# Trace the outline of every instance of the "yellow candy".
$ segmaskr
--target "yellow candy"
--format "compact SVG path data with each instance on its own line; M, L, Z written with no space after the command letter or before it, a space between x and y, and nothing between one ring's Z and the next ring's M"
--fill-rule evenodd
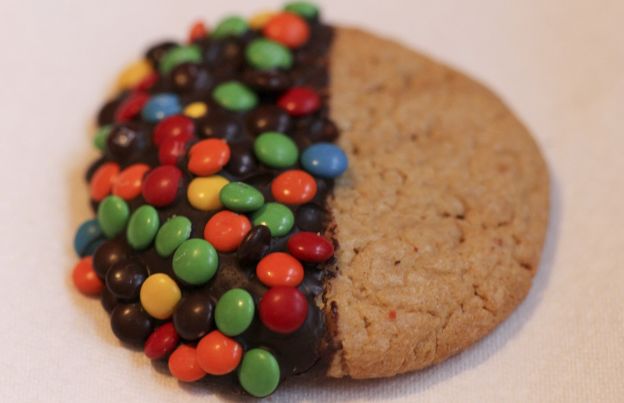
M249 24L252 29L258 30L263 28L273 16L275 16L277 13L273 11L265 11L254 14L249 20Z
M208 108L206 104L202 102L193 102L185 107L184 110L184 114L189 117L191 118L195 118L195 119L203 117L207 112Z
M214 175L216 176L204 177L199 177L192 180L188 187L187 194L188 199L191 205L198 210L207 211L220 209L222 206L219 195L222 188L230 182L222 176Z
M150 276L144 281L140 291L140 300L143 307L151 317L163 320L171 317L177 305L181 298L181 292L175 281L165 274L158 273Z
M146 77L153 72L152 68L148 61L144 59L141 59L129 65L123 70L118 79L118 84L121 89L125 89L136 86L138 84Z

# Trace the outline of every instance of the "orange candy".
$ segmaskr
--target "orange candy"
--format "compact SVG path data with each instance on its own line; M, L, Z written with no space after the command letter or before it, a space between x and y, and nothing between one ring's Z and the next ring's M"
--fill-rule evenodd
M230 158L230 148L224 140L214 138L201 141L197 143L190 149L189 158L188 169L195 174L201 176L207 176L215 174L221 170L226 165Z
M302 265L295 257L283 252L275 252L267 255L257 264L256 272L258 279L264 284L269 287L284 286L297 287L303 281L304 275L304 270Z
M73 269L72 278L75 286L80 292L86 295L94 296L98 295L102 292L104 285L95 272L93 266L93 260L91 255L80 260Z
M142 181L145 174L149 171L150 167L145 164L134 164L123 170L116 178L113 183L112 188L113 194L122 198L125 200L131 200L137 197L141 194Z
M93 200L100 201L110 194L114 181L120 170L119 165L115 163L110 162L102 165L96 170L91 179L90 186L90 195Z
M276 201L286 204L293 205L297 205L306 203L313 199L317 192L317 185L315 180L311 175L304 171L300 170L289 170L284 172L275 178L272 183L271 188L272 193Z
M207 35L207 29L203 21L196 21L191 27L189 31L189 42L191 43L197 40L199 40L206 37Z
M263 33L266 37L282 44L290 48L296 48L301 46L307 42L310 36L310 30L307 22L296 14L285 12L276 15L270 19L263 29Z
M213 245L216 250L220 252L226 253L235 251L240 245L247 234L251 229L251 224L248 218L244 215L225 210L223 210L212 216L207 223L204 229L204 238Z
M200 366L206 373L213 375L224 375L235 370L239 364L242 356L243 351L242 347L239 343L232 339L215 330L202 338L197 346L197 359Z
M196 349L190 346L182 344L170 355L168 362L168 366L171 373L178 380L185 382L194 382L203 378L206 374L199 365L197 357Z

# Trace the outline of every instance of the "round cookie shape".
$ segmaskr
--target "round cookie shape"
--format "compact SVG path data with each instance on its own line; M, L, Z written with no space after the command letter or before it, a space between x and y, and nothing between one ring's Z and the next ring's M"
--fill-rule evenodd
M103 154L87 171L92 205L99 219L82 227L76 237L75 250L83 259L72 272L75 286L86 295L99 295L118 339L143 349L150 359L167 359L172 375L183 382L195 382L208 374L235 382L251 396L264 397L274 392L282 379L306 373L319 362L328 376L360 378L384 377L425 367L453 355L492 330L525 296L537 267L547 218L548 182L545 164L526 130L494 95L465 76L389 41L358 31L324 25L314 4L296 2L248 21L239 17L226 18L210 32L201 20L190 26L186 44L159 42L120 76L121 91L100 110L94 142Z

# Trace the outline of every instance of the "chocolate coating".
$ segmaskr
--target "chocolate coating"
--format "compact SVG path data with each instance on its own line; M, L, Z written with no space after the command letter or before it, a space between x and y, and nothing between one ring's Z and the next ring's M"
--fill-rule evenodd
M235 143L243 138L243 129L240 123L236 120L231 118L230 114L226 112L216 111L199 121L198 128L198 134L200 137L211 138L215 137L224 139L230 143Z
M131 300L138 298L140 289L148 274L146 268L142 263L135 259L124 260L116 263L107 271L105 279L108 290L117 298Z
M196 340L202 337L212 329L213 313L213 302L210 297L198 293L194 293L184 297L177 307L173 317L173 322L177 332L181 337L189 341Z
M108 270L115 264L125 260L130 256L131 252L130 248L128 244L118 239L112 239L104 242L95 252L93 256L93 264L95 272L100 278L105 279Z
M142 348L143 344L152 331L154 326L154 321L143 309L139 303L132 304L120 304L115 307L111 314L111 326L114 333L119 340L133 347Z
M317 205L312 203L308 203L299 207L295 214L295 218L296 226L302 230L302 231L319 232L323 231L326 221L326 213L324 209Z
M203 117L195 120L195 134L199 140L206 138L223 138L229 143L231 153L229 162L219 174L232 181L239 180L258 188L268 202L275 201L270 190L274 178L283 171L266 166L255 158L253 147L256 136L264 131L280 131L296 140L301 154L305 146L332 137L332 126L329 120L326 92L328 83L327 56L333 30L315 20L311 25L311 39L304 47L292 50L296 65L289 71L256 71L245 63L244 48L261 33L252 30L241 37L220 39L206 38L195 41L202 51L203 61L197 65L185 64L175 67L170 75L160 76L148 92L152 94L168 90L178 95L183 107L194 101L206 102L209 112ZM247 289L257 305L267 289L255 275L256 264L267 253L286 250L287 236L273 239L267 227L254 226L235 253L219 253L219 267L213 278L205 284L197 286L179 283L183 298L173 314L174 326L183 338L193 342L215 328L213 314L214 303L231 288ZM102 278L109 277L101 302L107 310L112 310L111 324L116 335L123 341L132 345L141 345L153 327L153 321L135 300L143 272L127 269L132 262L146 268L147 274L164 273L175 279L171 257L162 258L152 246L138 252L129 247L123 233L113 240L108 240L99 248L94 257L97 272ZM323 264L306 264L304 278L299 288L308 299L309 311L302 328L291 334L281 335L268 330L256 314L248 330L235 338L247 349L261 347L271 350L279 363L282 378L305 372L321 360L328 348L325 315L313 301L323 293L323 281L327 274ZM152 168L159 165L157 147L150 142L155 124L143 122L139 115L130 122L115 126L104 157L98 164L115 160L123 168L132 163L146 163ZM156 208L161 224L174 215L186 216L192 223L191 238L203 238L204 225L216 211L199 211L191 206L186 196L187 186L194 176L187 169L188 155L177 164L183 173L177 198L168 206ZM328 218L324 208L328 196L332 190L333 182L317 179L317 194L308 206L290 207L296 218L291 234L303 230L324 231ZM246 82L258 94L258 105L250 111L228 111L214 102L210 92L215 85L228 80ZM323 103L318 111L305 117L294 117L275 106L280 92L294 85L310 86L320 93ZM175 44L166 42L149 49L147 57L156 68L163 54ZM141 195L128 202L131 213L146 202ZM197 84L204 72L210 81L204 86ZM291 169L302 169L297 162ZM228 379L237 378L234 372ZM296 60L306 60L304 65Z
M254 89L261 92L277 92L286 90L293 85L293 80L287 73L280 71L261 71L249 69L244 72L243 77L243 82Z

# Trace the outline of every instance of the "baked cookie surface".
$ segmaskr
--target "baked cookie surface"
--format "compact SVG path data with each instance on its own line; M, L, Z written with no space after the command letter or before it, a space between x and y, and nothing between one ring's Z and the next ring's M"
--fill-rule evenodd
M331 115L341 130L339 142L350 158L350 170L338 181L330 205L335 221L330 231L338 242L336 277L328 282L324 297L326 312L337 348L328 371L328 376L362 378L387 377L433 365L464 349L494 329L526 296L538 266L548 219L549 182L546 164L528 131L494 94L469 78L396 43L355 29L338 28L331 54Z
M213 382L236 385L254 397L268 397L285 379L306 374L359 378L386 377L436 364L481 338L506 317L528 292L539 258L547 222L548 178L544 161L527 131L494 95L470 79L397 44L354 29L332 27L323 22L315 5L294 1L275 14L225 18L210 31L201 21L191 27L187 41L160 41L121 73L118 92L99 110L94 144L102 153L86 172L95 217L82 223L73 244L80 259L72 274L76 288L86 295L98 296L110 317L112 331L123 345L142 349L150 360L167 362L170 373L181 382Z

